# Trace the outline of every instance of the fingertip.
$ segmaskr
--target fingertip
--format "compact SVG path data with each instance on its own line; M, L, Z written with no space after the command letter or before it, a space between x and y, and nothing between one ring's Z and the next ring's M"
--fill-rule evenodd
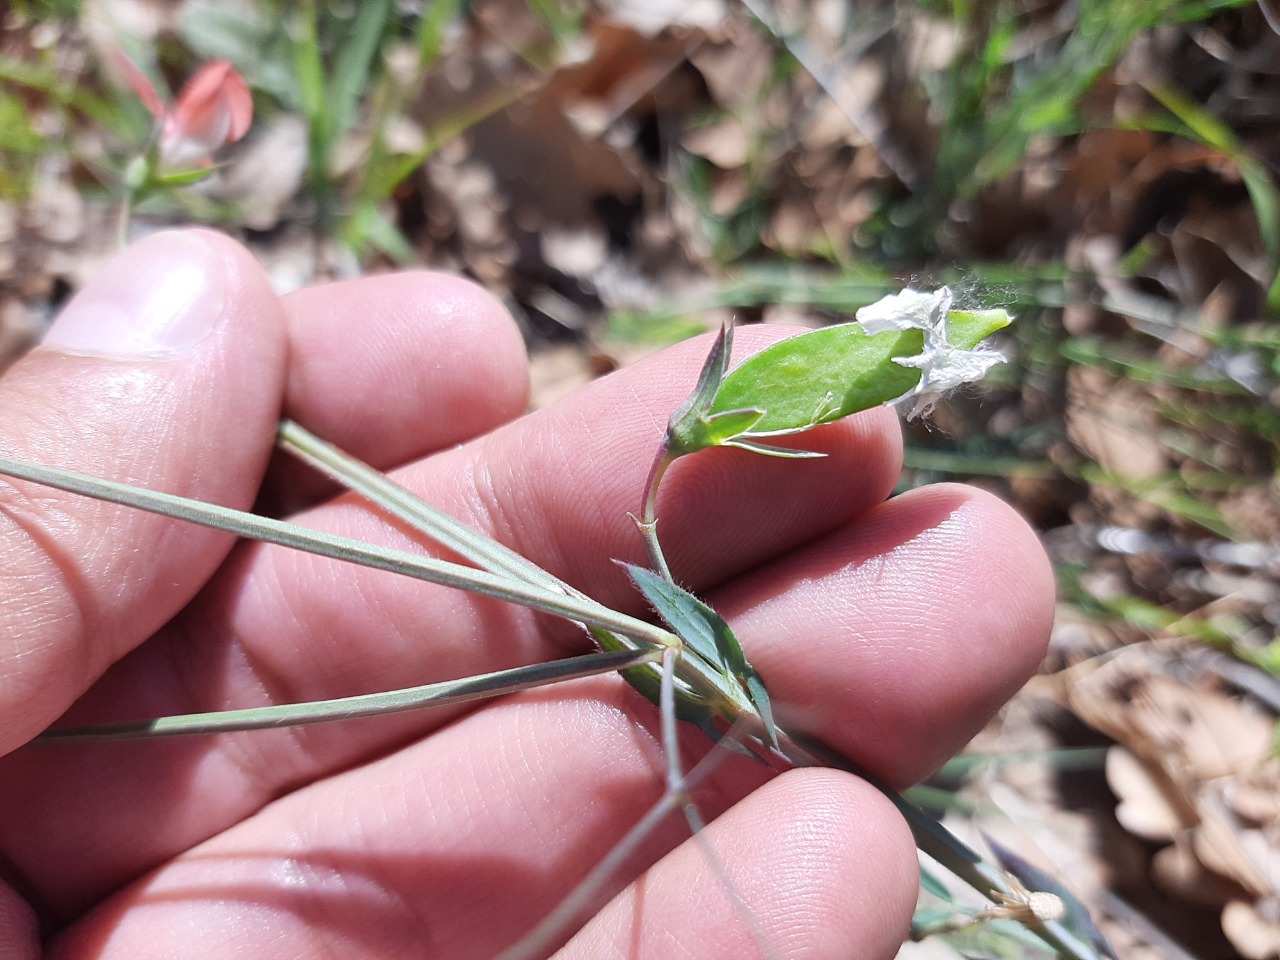
M895 785L916 782L954 754L1034 672L1044 652L1052 622L1055 594L1051 567L1033 532L1012 508L991 494L960 484L938 484L896 497L715 599L717 608L728 612L772 694L782 723L817 737Z
M1051 562L1037 533L1024 517L1006 502L990 492L964 484L938 484L937 489L940 496L954 494L963 501L963 508L955 514L960 528L956 536L971 542L985 542L984 558L987 568L974 573L990 584L999 585L1005 592L1005 603L991 609L1000 619L995 636L1008 641L1003 651L992 651L1010 663L1009 696L1031 675L1044 657L1055 615L1056 579Z
M909 830L889 801L866 782L836 770L804 769L789 771L748 796L711 824L698 839L684 842L614 900L556 956L564 958L628 955L627 948L645 956L694 955L710 960L757 956L811 960L894 957L909 926L918 887L917 858Z
M831 769L803 768L786 772L745 802L758 809L756 822L738 834L759 861L768 865L769 903L766 921L782 932L779 940L799 946L784 955L809 958L892 957L897 953L907 931L918 894L918 860L912 833L893 805L877 788L847 773Z
M963 676L981 675L983 701L993 712L1029 678L1044 656L1055 613L1056 587L1052 566L1037 534L1015 509L994 494L974 486L956 483L940 483L909 492L901 498L900 510L939 517L941 521L927 530L917 541L921 548L920 586L927 589L928 583L942 583L938 598L948 607L935 612L944 624L963 628L947 648L948 660L962 658L968 666L958 666Z

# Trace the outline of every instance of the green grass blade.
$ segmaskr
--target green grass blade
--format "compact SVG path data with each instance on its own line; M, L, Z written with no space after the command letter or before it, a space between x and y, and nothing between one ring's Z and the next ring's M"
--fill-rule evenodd
M404 521L445 547L485 570L552 590L583 597L583 595L520 554L468 527L393 481L384 474L325 441L292 420L283 420L277 436L281 447L392 515Z
M390 0L365 0L359 6L349 35L339 50L328 85L327 96L334 138L342 136L353 124L361 95L368 85L375 58L380 46L391 5Z
M420 67L432 66L441 53L444 36L449 25L460 17L462 8L462 0L435 0L424 5L419 21L415 45L417 50Z
M1156 84L1145 84L1146 90L1181 123L1183 135L1220 151L1235 162L1253 204L1262 240L1271 261L1273 273L1280 262L1280 194L1265 165L1244 147L1229 126L1200 107L1189 97L1173 87Z

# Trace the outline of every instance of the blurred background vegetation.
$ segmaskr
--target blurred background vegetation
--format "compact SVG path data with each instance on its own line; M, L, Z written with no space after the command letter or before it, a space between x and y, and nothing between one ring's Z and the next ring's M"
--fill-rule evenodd
M910 424L904 486L960 478L997 490L1041 531L1061 576L1060 615L1045 670L924 796L1077 887L1121 957L1280 957L1280 793L1273 732L1280 707L1280 504L1276 478L1280 385L1280 43L1269 8L1240 0L809 0L344 0L48 0L5 7L0 46L0 362L19 356L61 304L113 252L124 170L147 143L152 119L112 66L120 52L175 91L204 61L226 58L248 79L256 103L253 128L202 184L155 193L134 211L132 236L175 223L209 222L242 238L259 254L279 289L364 272L422 266L468 273L507 300L532 348L537 405L644 352L722 321L830 323L903 284L953 284L962 306L1006 306L1019 317L1001 346L1012 360L987 385L940 408L929 425ZM975 956L1036 956L1034 946L989 931L903 948Z

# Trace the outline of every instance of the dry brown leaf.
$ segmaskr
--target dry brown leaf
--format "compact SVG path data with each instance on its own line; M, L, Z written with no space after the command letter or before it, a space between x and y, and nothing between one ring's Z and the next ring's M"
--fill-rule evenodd
M1244 823L1250 826L1261 826L1280 824L1280 799L1275 790L1275 785L1272 781L1264 786L1245 783L1233 783L1224 788L1224 799L1234 814Z
M1216 875L1229 878L1254 897L1274 896L1276 892L1245 847L1246 836L1212 810L1212 806L1201 803L1199 808L1205 820L1192 832L1192 850L1202 864Z
M774 55L767 37L750 22L740 17L733 17L722 23L716 32L715 41L702 44L689 52L689 61L701 74L715 102L726 107L754 103L760 90L766 83L771 71Z
M1271 720L1249 709L1240 701L1208 687L1182 684L1166 676L1158 659L1139 653L1115 658L1072 686L1069 692L1071 706L1084 721L1111 736L1184 787L1221 776L1252 772L1270 755Z
M1115 814L1119 823L1132 833L1145 839L1158 842L1171 842L1188 825L1177 801L1168 796L1170 785L1156 776L1148 766L1123 747L1112 747L1107 751L1105 768L1107 783L1119 801Z
M683 146L692 153L705 158L722 169L737 169L747 162L751 148L751 139L741 122L734 119L727 119L721 122L689 131L682 139Z
M685 60L689 48L697 43L696 38L675 35L654 37L644 35L626 26L604 21L593 24L588 35L590 40L590 55L580 62L561 68L549 81L545 95L562 106L567 116L572 119L584 138L590 140L602 135L627 112L648 96Z
M1248 960L1271 960L1280 956L1280 924L1273 916L1266 916L1258 906L1244 901L1232 901L1222 910L1222 928L1234 948ZM1276 910L1272 909L1266 912L1274 915Z
M1224 877L1209 870L1186 843L1176 843L1164 847L1155 853L1151 862L1151 876L1158 887L1166 893L1188 903L1216 909L1235 899L1247 896L1247 892L1237 884Z
M1149 393L1132 382L1116 380L1104 372L1095 368L1076 366L1070 370L1068 380L1068 407L1066 413L1068 435L1081 451L1106 469L1137 478L1154 476L1169 468L1166 452L1157 435L1158 420L1153 410Z

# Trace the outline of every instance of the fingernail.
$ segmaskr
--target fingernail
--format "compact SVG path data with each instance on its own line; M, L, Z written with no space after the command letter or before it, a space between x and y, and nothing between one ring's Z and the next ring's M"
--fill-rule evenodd
M101 274L76 295L50 327L41 345L68 352L118 358L176 358L189 352L213 330L223 312L225 270L217 253L198 233L166 232L142 240L111 261Z

